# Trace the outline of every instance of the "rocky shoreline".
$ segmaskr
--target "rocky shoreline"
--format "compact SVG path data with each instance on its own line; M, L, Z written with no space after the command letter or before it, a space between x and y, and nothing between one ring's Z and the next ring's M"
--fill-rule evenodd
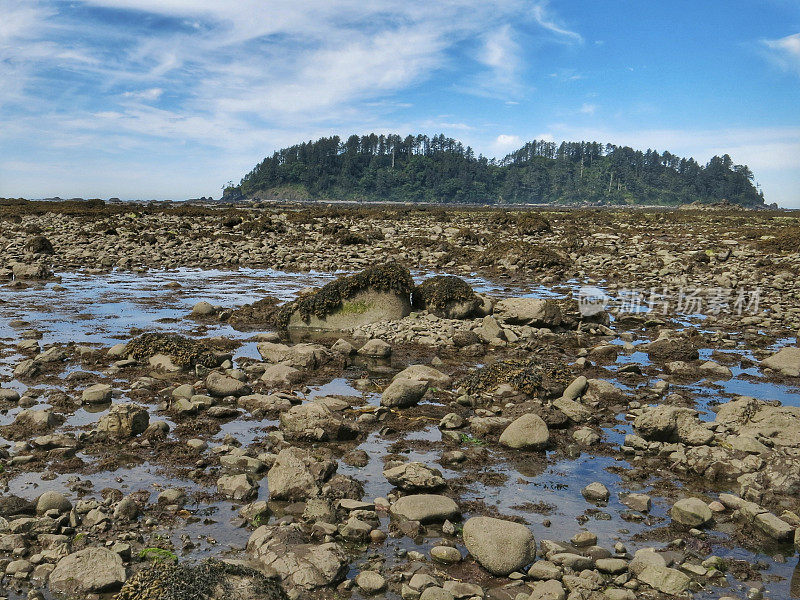
M796 533L800 527L800 356L796 338L800 322L796 218L766 211L556 211L521 213L475 210L272 207L156 209L134 206L89 214L0 214L0 320L0 598L165 598L358 598L538 600L623 600L639 598L783 598L799 593L784 565L796 561ZM266 292L244 302L233 290L237 270L268 284L303 271L288 303ZM106 342L55 341L48 322L68 332L109 328L109 323L82 316L93 302L124 324L104 334ZM179 284L180 269L223 270L216 295ZM139 326L108 289L138 309L159 315L153 328ZM608 294L600 307L581 305L586 285ZM300 284L322 272L328 283L311 290Z

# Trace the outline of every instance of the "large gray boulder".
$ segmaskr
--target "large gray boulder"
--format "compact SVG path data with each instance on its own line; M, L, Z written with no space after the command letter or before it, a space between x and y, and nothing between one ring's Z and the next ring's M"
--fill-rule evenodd
M259 487L258 483L248 474L243 473L236 475L227 475L220 477L217 481L217 487L220 493L236 501L246 501L253 498L257 495Z
M237 397L250 394L252 390L246 383L235 378L218 372L211 372L207 377L205 383L207 389L212 396L218 397L235 396Z
M710 443L714 436L712 431L700 423L697 411L688 408L666 405L661 405L648 410L636 417L634 421L634 427L639 435L648 440L667 442L679 442L689 445L704 445Z
M419 462L410 462L383 471L384 477L392 484L405 491L428 491L440 488L446 484L441 471Z
M85 389L82 393L82 402L85 404L99 404L112 402L112 385L99 383L101 384L96 384Z
M380 402L382 406L391 407L407 407L418 403L425 394L428 389L429 385L427 381L414 379L409 379L405 377L395 377L388 387L383 391Z
M493 574L503 576L519 570L533 562L536 557L536 543L533 533L524 525L504 520L488 517L473 517L464 523L463 536L465 545L469 553L486 569Z
M390 508L391 515L402 520L418 521L423 524L442 522L446 520L454 520L458 518L460 513L459 508L455 501L446 496L429 494L417 494L400 497Z
M330 358L330 354L326 347L319 344L307 343L301 343L290 346L285 344L273 342L262 342L256 345L260 355L268 362L285 364L299 369L312 370L326 363Z
M311 294L299 298L281 310L289 314L287 328L310 328L330 330L344 330L384 320L399 320L411 313L411 294L414 284L408 269L395 263L372 266L355 275L339 278Z
M692 527L698 527L703 525L712 520L712 512L706 503L697 498L687 498L676 501L670 512L672 519L680 524Z
M731 431L735 431L739 436L762 437L769 438L775 447L800 447L800 407L784 406L777 406L749 397L740 397L735 400L721 405L716 415L715 424Z
M49 587L52 592L75 596L83 598L88 594L110 592L119 589L126 579L126 572L119 554L109 549L100 547L92 547L70 554L59 561L49 577Z
M531 413L523 415L512 422L503 432L500 436L499 441L502 445L516 449L542 449L549 443L549 431L545 422L538 415Z
M323 404L315 401L292 407L292 408L280 414L281 429L288 439L304 439L320 441L331 441L351 439L359 432L355 425L345 422L340 414L333 411Z
M147 428L149 424L149 414L145 408L134 404L122 404L112 406L108 413L102 416L98 422L97 430L117 437L132 437L143 433Z
M447 389L452 385L452 381L451 377L443 373L435 368L428 365L416 364L406 368L394 377L398 379L404 378L412 380L425 381L431 386L441 389Z
M36 506L36 512L41 515L44 514L50 510L57 510L61 513L69 512L72 508L72 504L64 495L59 492L53 491L46 491L37 499Z
M335 473L337 466L334 461L315 457L311 452L296 447L292 447L281 450L267 476L267 483L271 500L284 500L299 501L320 495L324 483Z
M552 300L533 298L509 298L499 301L494 308L494 314L497 319L503 322L513 324L552 328L561 324L562 318L559 306Z
M691 582L691 578L685 574L675 569L669 568L665 566L649 565L642 570L637 576L638 580L663 593L675 596L679 595L687 590Z
M800 348L796 347L784 347L771 356L761 361L761 365L779 372L785 375L795 377L800 376Z
M342 547L335 543L309 543L297 524L291 524L287 526L261 526L254 531L247 544L247 550L261 565L278 573L287 589L310 590L335 584L343 580L348 570L349 560Z
M24 409L17 414L14 421L14 426L19 429L28 433L43 432L53 428L59 424L59 420L53 412L49 409Z

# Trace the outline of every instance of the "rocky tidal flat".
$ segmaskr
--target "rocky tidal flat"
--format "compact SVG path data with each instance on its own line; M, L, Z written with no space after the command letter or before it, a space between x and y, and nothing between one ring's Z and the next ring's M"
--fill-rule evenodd
M800 597L800 351L797 340L800 325L800 221L793 213L729 209L539 210L254 204L240 206L28 204L0 206L0 599L112 598L127 600L244 598L458 600L782 599Z

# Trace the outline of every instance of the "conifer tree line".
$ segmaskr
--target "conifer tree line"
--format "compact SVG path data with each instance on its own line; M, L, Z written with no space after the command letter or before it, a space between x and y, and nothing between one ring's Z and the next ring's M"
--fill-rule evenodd
M753 173L746 165L735 165L729 155L715 156L704 166L695 160L649 149L644 152L625 146L592 142L555 142L534 140L499 160L476 156L472 148L444 135L425 136L373 135L352 135L345 140L337 136L302 143L278 151L266 158L241 180L240 186L226 189L226 195L249 197L279 197L283 194L321 200L337 200L454 203L640 204L661 205L727 201L750 206L764 204L764 198L753 183Z

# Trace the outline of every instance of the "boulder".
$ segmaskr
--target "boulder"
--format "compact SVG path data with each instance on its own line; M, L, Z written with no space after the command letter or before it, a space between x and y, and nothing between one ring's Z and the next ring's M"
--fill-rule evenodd
M691 581L690 577L683 573L677 570L663 566L650 565L637 575L638 580L663 593L675 596L679 595L687 590Z
M110 403L112 399L112 389L111 385L105 384L96 384L86 389L82 392L82 402L85 404L97 404Z
M280 414L280 426L287 439L303 439L321 441L332 441L352 439L357 435L358 431L356 426L343 420L340 414L334 412L322 403L310 402L301 405L295 406Z
M330 330L345 330L385 320L400 320L411 313L411 294L414 284L408 269L395 263L389 263L371 267L355 275L340 278L324 286L314 293L303 296L283 307L281 312L288 315L287 327L292 328L312 328Z
M382 406L391 407L407 407L418 403L428 390L429 384L425 381L396 377L384 391L383 391L380 402Z
M714 425L734 431L741 436L759 437L761 436L769 438L775 447L788 447L795 448L800 447L800 407L784 406L777 406L748 397L741 397L721 405L718 410Z
M761 365L791 377L796 377L800 376L800 347L784 347L771 356L761 361Z
M445 481L441 472L437 469L428 466L419 462L410 462L383 471L384 477L392 484L405 491L428 491L438 489L445 485Z
M536 556L536 543L532 532L524 525L504 520L488 517L473 517L464 524L463 533L464 543L469 553L485 568L494 575L504 576L520 569L533 562Z
M337 466L333 460L316 458L311 452L295 447L291 447L281 450L267 476L267 482L271 500L303 500L320 495L324 483L335 473Z
M247 544L247 550L261 565L278 573L287 588L307 591L336 584L343 580L349 567L349 560L342 547L335 543L309 543L297 523L286 526L261 526L254 531Z
M16 390L7 388L0 388L0 402L18 402L20 399L20 394Z
M101 547L91 547L68 555L59 561L49 577L49 587L52 592L83 597L89 594L109 592L119 589L126 579L126 573L120 555L109 549Z
M246 383L235 378L218 372L210 372L206 378L205 383L207 389L212 396L218 397L235 396L237 397L250 394L251 390Z
M191 314L196 317L207 317L213 315L216 311L213 305L205 301L202 301L197 303L193 306Z
M268 362L285 364L299 369L312 370L324 365L330 358L330 353L325 347L319 344L307 343L302 343L291 346L285 344L273 342L261 342L257 346L260 355Z
M22 263L13 263L11 266L14 279L28 280L41 279L47 279L52 277L53 275L52 271L43 263L34 263L30 264Z
M64 495L59 492L53 491L46 491L36 500L36 513L42 515L51 510L56 510L61 513L68 513L72 508L72 504Z
M228 475L220 477L217 481L217 487L220 493L236 501L246 501L251 499L257 495L259 487L258 483L248 474L243 473L236 475Z
M113 436L122 437L132 437L143 433L147 428L149 424L149 412L144 408L134 404L123 404L112 406L108 413L102 416L98 421L97 430Z
M561 324L562 318L559 306L552 300L533 298L506 298L498 302L494 308L494 314L499 321L512 324L552 328Z
M428 278L415 288L412 295L412 306L418 310L425 310L441 318L450 319L465 319L475 314L478 310L482 303L467 282L458 277L441 275Z
M375 358L386 358L391 355L391 346L386 342L378 338L374 338L369 340L357 351L359 355Z
M417 364L408 367L396 375L395 378L399 379L403 378L411 380L422 381L426 381L430 386L442 389L448 389L452 385L452 381L451 377L428 365Z
M583 497L590 502L608 502L610 495L610 493L607 487L603 484L599 482L592 482L581 490Z
M459 508L455 501L446 496L427 494L418 494L400 497L391 507L390 511L393 516L402 520L417 521L423 524L432 523L440 523L446 520L456 520L460 514Z
M238 406L247 410L252 413L260 412L263 413L269 413L280 412L288 410L293 406L289 396L285 394L250 394L252 395L242 396L237 399Z
M362 571L355 577L355 583L362 592L367 595L375 594L385 589L386 585L386 579L379 573L375 571Z
M549 431L545 422L538 415L531 413L523 415L512 422L503 432L500 436L499 441L502 445L516 449L542 449L548 444L549 438Z
M670 512L672 519L680 524L691 527L698 527L704 525L712 520L712 512L706 503L699 499L695 498L687 498L676 501Z
M17 414L14 421L14 427L22 430L29 434L33 432L44 432L57 426L59 421L55 414L49 409L43 409L39 410L33 409L24 409Z
M274 388L279 388L283 389L290 388L295 384L299 383L303 378L303 372L287 364L280 363L269 367L262 373L261 380L267 387Z
M634 427L639 435L645 439L653 441L672 442L679 442L689 445L704 445L710 443L714 436L712 431L700 423L697 411L692 409L666 405L662 405L649 409L635 418Z

